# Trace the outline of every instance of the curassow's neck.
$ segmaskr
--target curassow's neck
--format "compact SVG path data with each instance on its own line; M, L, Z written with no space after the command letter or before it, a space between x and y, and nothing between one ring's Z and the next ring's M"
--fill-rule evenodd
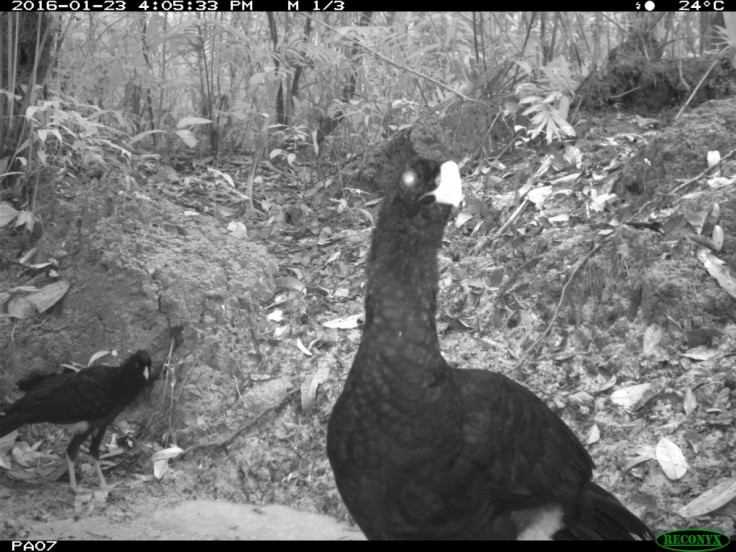
M439 275L436 255L441 245L444 225L435 221L430 221L425 224L409 224L401 218L391 218L391 212L383 214L375 231L368 261L368 280L365 306L366 317L363 340L379 345L383 355L396 358L406 358L419 365L425 357L441 358L437 335L435 319Z

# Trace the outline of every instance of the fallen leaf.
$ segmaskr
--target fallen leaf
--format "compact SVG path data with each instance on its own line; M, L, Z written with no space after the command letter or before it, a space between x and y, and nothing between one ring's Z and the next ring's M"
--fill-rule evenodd
M247 230L246 226L242 222L236 221L232 221L228 224L227 228L231 235L237 238L244 239L248 237Z
M711 150L707 152L707 162L708 168L711 168L721 161L721 157L720 152L716 150Z
M160 459L153 462L153 474L155 479L159 480L163 478L163 477L169 469L168 460L164 459Z
M117 351L113 350L107 351L109 350L103 350L95 353L91 356L88 362L87 367L91 366L98 360L107 356L117 357Z
M472 213L465 211L463 211L457 215L455 219L455 227L458 228L462 227L463 225L474 217Z
M712 236L712 241L716 252L721 252L724 242L724 231L720 225L715 225L713 229Z
M717 189L723 187L728 186L736 182L736 177L724 177L718 176L716 177L710 178L706 180L707 184L713 189Z
M533 203L539 208L543 205L548 196L552 193L552 186L542 186L530 190L526 197L527 199Z
M726 504L736 498L736 478L732 478L719 483L712 488L706 491L679 510L679 514L684 517L695 517L704 515L724 506Z
M173 446L155 452L151 457L153 461L162 460L166 460L175 458L182 454L184 451L183 449L177 446Z
M590 445L600 440L600 431L598 425L594 424L587 433L585 441L585 445Z
M599 393L607 390L611 388L616 384L617 380L616 375L612 375L610 378L606 378L603 374L599 374L589 383L589 391L592 393Z
M685 396L683 402L683 406L686 416L690 416L691 413L696 409L698 405L697 400L691 388L688 387L685 393Z
M285 289L289 289L297 291L301 291L306 288L305 284L298 279L290 276L284 276L286 277L275 278L274 283L277 287Z
M296 344L300 351L302 351L305 355L309 356L313 356L313 355L305 345L301 342L300 338L297 338Z
M18 430L14 430L1 438L0 436L0 468L9 469L11 468L11 462L8 454L12 449L12 447L18 434Z
M66 293L70 286L69 282L64 280L60 280L49 284L37 292L27 296L27 300L31 302L38 310L39 313L43 313L56 304Z
M323 323L322 325L328 328L337 329L351 329L359 327L358 321L363 318L363 314L356 314L331 320Z
M8 316L19 319L20 320L34 317L38 314L37 310L31 302L25 297L20 296L10 297L6 304L6 307Z
M301 402L303 411L307 411L310 409L314 402L319 385L326 381L329 375L330 367L328 363L323 363L313 374L306 378L301 387Z
M636 410L640 408L654 396L658 392L658 388L651 383L644 383L616 390L611 395L612 402L628 410Z
M665 437L662 437L658 443L656 449L656 457L666 476L672 480L677 480L684 476L688 468L687 462L680 448L673 442Z
M270 321L275 322L279 322L283 321L284 317L284 313L281 309L277 309L267 315L267 319Z
M705 267L709 274L715 278L720 286L734 299L736 299L736 279L733 278L729 269L722 260L711 254L706 248L702 248L696 253L697 257Z
M35 219L32 211L22 210L18 215L15 226L17 228L26 225L27 231L32 231L35 224Z
M706 216L703 227L702 234L704 235L708 235L712 234L713 229L718 222L720 218L720 208L717 203L713 203L710 208Z
M628 460L624 466L622 467L622 471L626 472L637 465L650 460L655 459L651 456L645 455L639 455Z
M0 227L4 226L11 222L18 214L18 211L13 208L9 203L4 201L0 203Z
M603 212L605 209L609 201L612 202L617 197L616 194L610 193L606 194L597 195L590 204L590 209L595 212Z
M656 324L650 324L645 330L643 340L643 353L646 355L652 355L656 354L658 344L660 343L662 336L662 329Z
M697 206L691 203L686 205L683 209L683 214L688 222L694 230L696 235L700 235L707 216L707 212L699 210Z
M704 346L698 346L680 354L683 356L689 358L693 360L701 361L708 360L715 357L718 353Z

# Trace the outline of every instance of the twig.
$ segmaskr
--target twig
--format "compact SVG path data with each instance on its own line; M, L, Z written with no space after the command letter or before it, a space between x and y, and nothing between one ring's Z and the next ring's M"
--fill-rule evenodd
M713 69L720 59L720 55L723 50L717 54L713 62L704 74L701 79L692 91L690 95L686 101L682 106L675 117L674 120L678 119L684 110L690 103L692 99L702 85L704 81Z
M287 393L278 404L264 409L253 419L229 437L222 441L210 443L204 443L195 445L184 450L180 457L195 451L212 448L218 448L227 449L237 438L253 429L266 415L278 410L282 407L296 394L300 391L299 386Z
M718 166L726 160L733 156L736 151L736 149L734 149L724 156L715 164L703 170L699 174L692 178L686 181L671 191L666 194L666 195L670 196L675 194L682 189L688 185L698 180L704 176L714 168Z
M520 216L530 202L525 196L527 195L530 190L528 190L522 195L523 201L506 221L493 235L484 237L474 246L474 252L477 253L486 246L489 242L494 240L503 234Z
M494 234L492 240L498 237L504 233L520 216L530 202L527 198L524 198L522 202L519 206L514 212L507 220Z
M537 348L546 338L549 334L557 319L566 296L567 291L571 283L579 271L598 250L612 237L608 236L600 242L589 252L583 257L570 275L562 290L561 296L552 318L541 336L529 347L524 352L521 358L513 368L507 373L512 373L523 365L533 350Z

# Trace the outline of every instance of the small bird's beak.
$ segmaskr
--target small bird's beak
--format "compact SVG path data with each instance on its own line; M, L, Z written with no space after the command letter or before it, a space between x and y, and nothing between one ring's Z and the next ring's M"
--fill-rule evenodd
M454 161L447 161L440 166L440 174L436 181L438 185L436 189L426 195L435 197L435 202L450 205L455 207L459 206L463 199L462 184L458 166Z
M145 380L149 380L150 376L150 367L145 365L143 373Z

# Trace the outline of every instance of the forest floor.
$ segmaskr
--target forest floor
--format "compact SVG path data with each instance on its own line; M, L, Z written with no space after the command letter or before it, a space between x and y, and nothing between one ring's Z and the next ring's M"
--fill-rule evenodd
M736 463L731 349L736 343L736 327L706 312L697 319L713 331L703 335L677 321L667 327L654 313L683 299L677 294L658 294L657 304L647 303L647 291L710 278L680 245L688 239L620 224L631 208L610 192L615 179L607 179L635 150L630 136L642 132L635 117L612 117L593 125L607 130L586 140L591 153L574 148L550 153L553 163L528 150L502 165L498 160L466 168L466 208L448 226L442 257L437 329L445 358L461 367L491 369L505 373L536 392L574 429L597 463L596 479L658 532L695 526L733 534L736 505L727 501L694 520L680 516L681 508L705 491L728 482ZM325 187L323 176L309 168L272 172L255 192L265 216L246 223L248 238L264 245L281 269L276 295L264 306L258 330L261 355L268 359L267 376L285 377L290 386L257 420L243 420L243 430L225 447L204 447L170 461L168 472L154 476L150 458L156 443L143 441L128 454L110 454L104 463L107 481L119 485L108 492L71 493L66 478L47 482L16 469L0 475L0 539L361 539L337 493L325 453L326 423L360 340L365 260L379 196L343 187L338 177ZM59 430L46 430L22 451L14 451L15 462L25 456L25 472L34 472L33 462L62 462L65 439ZM188 195L184 185L159 183L144 190L155 199L156 191L191 210L202 195ZM97 479L85 453L79 455L83 482L95 489ZM533 173L543 183L522 199L521 192ZM682 271L654 266L653 258L678 261ZM213 218L214 223L228 226L227 217ZM253 377L254 388L264 383Z

